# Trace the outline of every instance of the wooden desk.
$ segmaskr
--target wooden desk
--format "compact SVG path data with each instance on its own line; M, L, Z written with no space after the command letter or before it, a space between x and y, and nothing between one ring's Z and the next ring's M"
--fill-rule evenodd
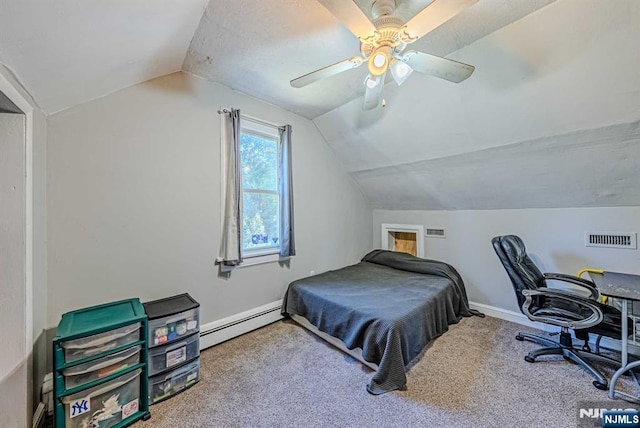
M640 275L611 272L605 272L601 274L597 273L588 273L602 295L623 300L622 308L621 335L622 348L621 351L621 368L616 371L609 382L609 398L614 399L616 396L636 402L640 402L640 398L615 390L615 386L619 377L627 371L640 366L640 361L628 362L628 307L630 301L640 301Z

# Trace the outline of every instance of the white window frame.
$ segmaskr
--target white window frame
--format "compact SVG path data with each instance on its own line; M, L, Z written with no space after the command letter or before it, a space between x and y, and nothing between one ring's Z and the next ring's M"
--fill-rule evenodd
M278 127L256 119L242 115L241 118L241 127L240 134L245 133L263 137L269 139L275 140L278 145L278 156L282 148L281 136ZM280 248L279 245L275 245L253 250L249 250L241 249L242 253L243 261L239 266L246 266L276 261L283 259L279 255ZM255 193L261 192L262 193L277 194L280 200L281 196L278 183L278 191L267 191L259 189L251 189ZM245 189L241 187L241 196L243 199ZM243 231L244 229L244 224L240 224ZM277 171L278 179L280 175ZM279 218L279 222L283 221Z

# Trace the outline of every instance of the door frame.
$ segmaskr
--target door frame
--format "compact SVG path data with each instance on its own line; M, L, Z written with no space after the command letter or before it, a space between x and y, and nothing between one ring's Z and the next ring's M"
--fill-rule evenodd
M25 118L25 171L26 175L25 180L25 264L25 276L24 280L25 286L25 356L30 355L33 348L33 226L33 148L34 108L32 104L28 99L28 95L22 93L15 85L19 85L19 82L11 83L3 73L8 70L0 65L0 91L4 93L24 114Z

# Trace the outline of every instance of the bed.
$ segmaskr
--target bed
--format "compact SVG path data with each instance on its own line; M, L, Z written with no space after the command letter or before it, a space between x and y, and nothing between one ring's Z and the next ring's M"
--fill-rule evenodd
M456 270L446 263L418 258L408 254L382 250L375 250L364 256L360 263L295 281L290 284L284 298L282 312L331 342L336 345L339 340L349 350L357 351L366 364L376 371L366 389L374 395L405 388L406 384L405 367L416 358L430 341L447 331L449 325L459 322L462 317L482 314L469 308L464 283Z

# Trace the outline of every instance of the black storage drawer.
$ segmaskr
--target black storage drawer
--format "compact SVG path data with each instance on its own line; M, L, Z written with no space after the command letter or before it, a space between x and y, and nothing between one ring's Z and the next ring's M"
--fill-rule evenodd
M198 357L196 360L179 367L167 373L160 374L153 377L149 378L149 403L153 404L171 397L185 389L193 385L199 381L200 362Z
M199 331L199 303L194 300L190 295L185 293L180 295L165 298L149 302L143 304L149 320L148 337L149 347L161 346L173 342L183 340L183 338Z
M198 357L200 352L199 345L199 334L195 333L179 341L162 346L149 349L149 376L153 376L174 367Z

